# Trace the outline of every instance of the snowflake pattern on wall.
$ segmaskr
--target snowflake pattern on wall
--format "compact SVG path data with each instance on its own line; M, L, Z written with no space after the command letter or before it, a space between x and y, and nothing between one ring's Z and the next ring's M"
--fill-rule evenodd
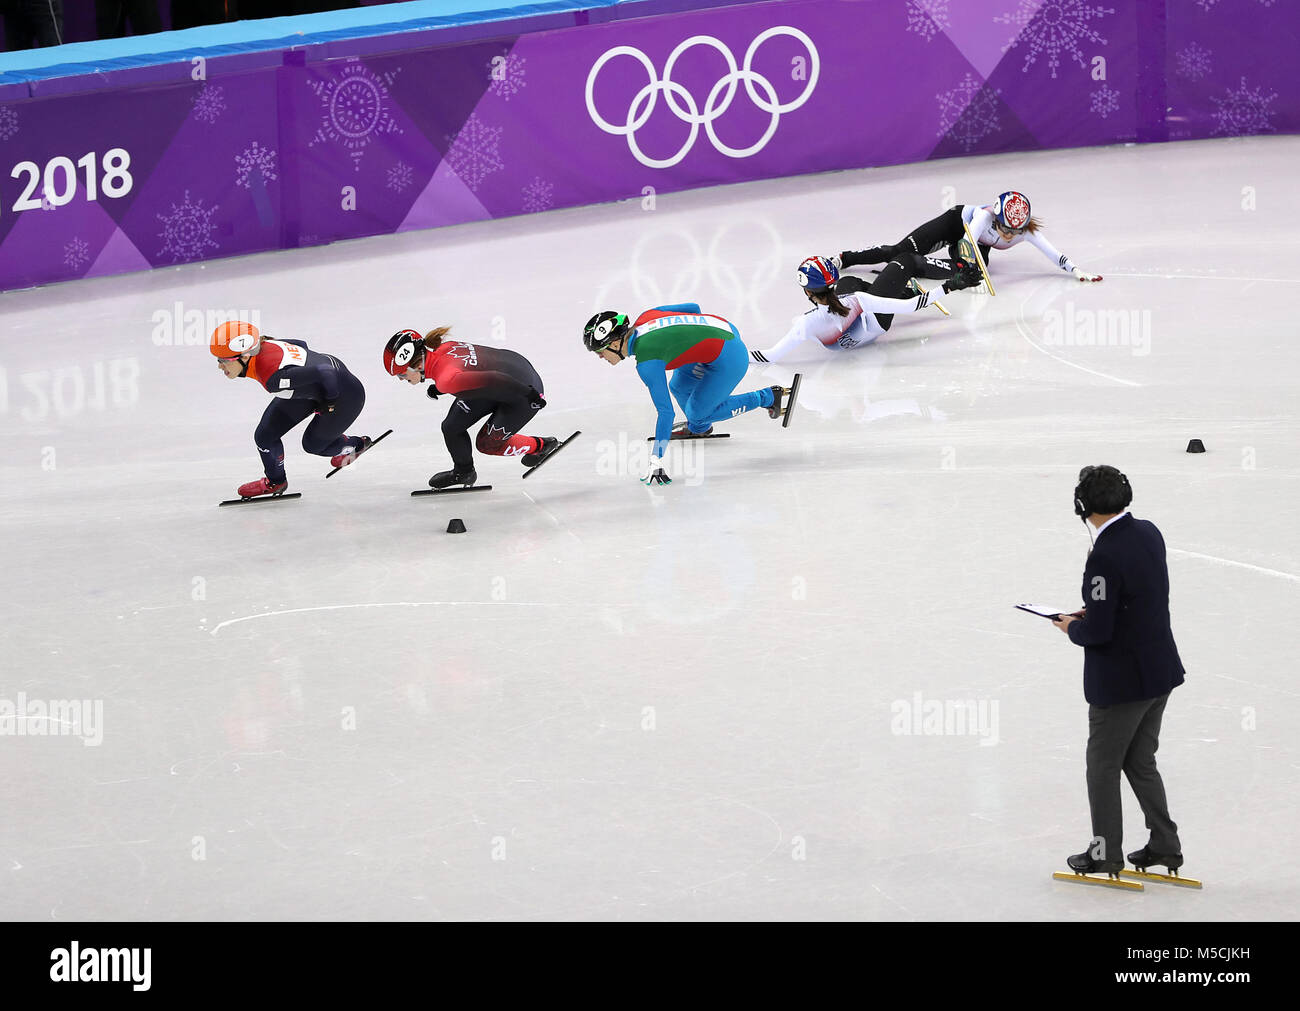
M1220 0L1196 0L1196 3L1206 12L1210 11Z
M400 70L389 72L381 76L369 70L359 59L353 58L337 73L326 80L310 80L308 85L322 102L322 122L309 146L330 142L342 145L348 150L358 173L366 149L376 136L391 133L403 133L392 114L389 89Z
M522 210L526 213L531 213L545 211L554 206L553 193L553 185L539 177L535 177L532 182L522 188Z
M949 16L949 0L908 0L906 7L908 21L907 32L915 32L923 37L928 44L937 33L950 29Z
M89 263L89 244L80 237L75 237L64 245L63 263L72 270L79 270Z
M1118 111L1120 107L1118 91L1110 88L1107 84L1102 84L1100 88L1092 93L1090 111L1104 119L1108 118L1109 114Z
M1193 80L1200 80L1210 72L1212 51L1204 48L1193 42L1177 54L1176 59L1177 75Z
M212 219L219 205L204 209L201 199L193 201L187 189L181 204L172 204L171 213L155 215L163 224L163 230L158 234L165 242L158 254L159 258L170 256L173 263L202 258L208 249L219 249L219 244L211 238L216 226Z
M937 95L940 113L940 125L937 136L955 140L968 152L985 137L997 131L1000 127L998 98L1001 89L992 89L968 72L961 83L951 90Z
M460 131L453 137L446 138L449 143L446 159L459 178L466 184L471 191L476 191L487 176L504 168L499 151L499 144L504 128L487 125L475 114L471 114Z
M1217 124L1211 135L1237 136L1270 132L1274 129L1271 122L1273 111L1269 106L1279 96L1275 93L1265 96L1260 88L1248 88L1246 79L1242 76L1240 88L1230 90L1222 97L1210 96L1218 108L1214 115Z
M215 123L226 110L223 88L209 84L204 87L194 100L192 112L195 118L210 125Z
M7 106L0 106L0 141L8 141L18 132L19 124L17 113L11 108Z
M251 146L242 153L236 156L236 185L246 189L251 189L253 174L255 170L265 182L278 179L276 159L278 152L261 146L255 139Z
M1062 51L1072 58L1081 68L1085 67L1082 42L1105 46L1108 42L1089 22L1115 13L1114 9L1089 4L1082 0L1044 0L1040 8L1036 0L1020 0L1018 9L1014 12L995 17L993 22L1014 25L1018 31L1015 36L1003 49L1004 53L1023 44L1027 51L1022 73L1027 73L1041 55L1046 55L1052 78L1056 79Z
M409 187L413 180L413 169L400 160L396 165L388 169L386 187L395 192L400 193Z
M500 62L492 63L490 91L508 102L512 96L519 93L526 85L526 58L511 54L500 58Z

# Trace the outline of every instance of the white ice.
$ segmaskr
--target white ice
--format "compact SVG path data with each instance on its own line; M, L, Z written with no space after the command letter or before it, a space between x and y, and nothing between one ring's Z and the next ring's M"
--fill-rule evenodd
M1294 185L1300 138L1268 138L976 158L799 178L613 204L75 283L0 296L4 617L0 698L102 702L101 736L0 736L0 915L5 919L873 919L1294 920L1299 909L1296 615L1300 607L1297 270ZM768 346L806 306L793 278L802 257L896 239L951 201L982 202L1011 186L1026 191L1058 247L1105 282L1079 285L1027 247L993 255L997 297L949 296L953 316L902 317L875 346L807 362L802 405L788 430L756 412L727 424L733 439L689 447L672 486L651 492L636 480L653 412L631 365L613 369L581 348L580 325L594 312L690 299L735 321L751 347ZM1077 469L1105 461L1132 478L1135 512L1159 524L1169 545L1174 630L1188 673L1168 706L1159 758L1197 892L1152 885L1140 895L1054 882L1050 874L1089 841L1080 650L1015 602L1076 603L1088 541L1070 506ZM264 330L340 355L369 387L359 433L396 432L369 457L333 478L289 436L287 467L298 501L218 510L238 484L261 476L250 434L267 396L252 383L223 380L204 346L158 346L154 313L172 313L191 309L257 309ZM524 485L515 460L480 461L486 495L410 499L447 460L438 427L446 406L382 374L379 350L392 331L445 323L461 337L520 349L540 368L550 401L536 433L583 436ZM981 705L988 733L898 734L895 713L918 702ZM1147 842L1140 814L1125 784L1126 850ZM778 383L789 371L751 369L745 389Z

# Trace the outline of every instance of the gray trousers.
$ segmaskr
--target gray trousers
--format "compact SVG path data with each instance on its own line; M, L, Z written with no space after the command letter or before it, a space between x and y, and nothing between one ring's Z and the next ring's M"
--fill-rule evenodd
M1089 735L1087 747L1087 782L1093 837L1104 841L1103 860L1123 860L1120 773L1124 772L1142 809L1150 836L1149 845L1153 851L1165 855L1182 854L1176 826L1169 816L1165 789L1155 761L1162 718L1169 695L1167 693L1154 699L1103 707L1089 706Z

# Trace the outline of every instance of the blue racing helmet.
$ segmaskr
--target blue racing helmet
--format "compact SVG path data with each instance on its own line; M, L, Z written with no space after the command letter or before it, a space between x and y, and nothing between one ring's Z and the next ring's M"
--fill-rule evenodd
M837 260L832 257L813 256L803 260L798 269L798 282L805 290L814 292L823 291L833 286L840 277Z

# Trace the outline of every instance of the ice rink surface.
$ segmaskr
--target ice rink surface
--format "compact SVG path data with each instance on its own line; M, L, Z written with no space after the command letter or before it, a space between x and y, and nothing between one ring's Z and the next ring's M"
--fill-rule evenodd
M1265 138L989 157L805 177L572 210L2 294L0 503L5 541L2 700L86 700L103 705L95 735L0 736L0 917L7 919L838 919L1249 920L1297 918L1300 689L1294 643L1300 600L1297 276L1294 185L1300 138ZM613 369L581 348L580 327L592 313L689 299L736 322L749 347L770 347L806 305L793 277L802 257L897 239L953 201L986 203L1007 187L1025 191L1059 249L1106 281L1079 285L1027 246L992 255L997 298L961 293L945 299L954 316L905 316L873 347L806 359L803 401L789 430L756 412L730 422L731 440L686 447L670 487L651 491L637 481L654 412L631 364ZM1136 490L1132 511L1159 524L1169 545L1174 631L1188 674L1167 710L1159 758L1196 892L1150 884L1142 895L1054 882L1049 875L1088 842L1082 651L1014 602L1076 605L1088 540L1070 505L1078 468L1103 461L1124 469ZM217 509L239 484L261 476L251 432L268 396L251 382L223 380L205 346L159 343L189 310L258 310L263 330L340 356L368 386L359 433L396 432L369 457L325 482L328 463L285 441L292 502ZM524 485L515 460L479 460L486 495L410 499L447 460L438 428L446 407L382 373L380 349L394 330L442 325L464 338L519 349L539 367L549 401L534 434L584 435ZM1125 784L1126 850L1147 842L1140 814ZM784 380L791 370L752 368L742 391Z

